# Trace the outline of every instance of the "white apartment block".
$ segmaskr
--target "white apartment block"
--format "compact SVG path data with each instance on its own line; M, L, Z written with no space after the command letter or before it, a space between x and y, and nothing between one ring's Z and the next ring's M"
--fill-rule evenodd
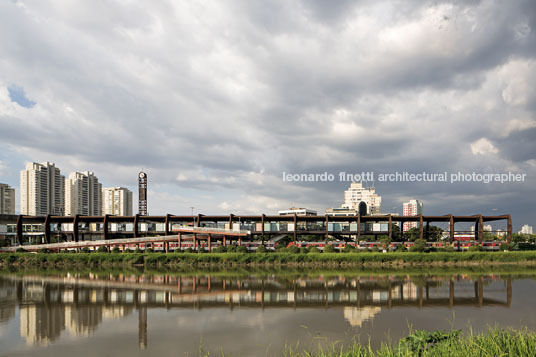
M26 215L33 215L38 216L50 214L59 215L64 215L64 205L65 177L61 175L60 169L56 167L54 163L45 162L47 163L26 163L26 169L20 172L20 213Z
M344 196L345 200L341 207L342 208L353 209L359 212L359 206L361 202L365 203L367 207L367 214L372 215L381 214L381 196L375 193L374 187L368 188L363 187L361 181L356 183L351 183L350 188L346 190Z
M414 199L407 202L403 203L403 216L417 216L423 214L423 203L415 199ZM412 228L414 228L418 227L418 223L416 222L404 222L403 227L404 231L406 231Z
M15 189L11 187L7 184L0 183L0 214L4 214L13 215L15 214Z
M523 224L521 231L518 233L523 234L533 234L533 227L527 224L525 224L524 226Z
M279 216L280 215L293 215L295 214L299 216L315 216L317 215L317 211L315 210L304 208L292 207L291 209L278 211Z
M126 188L120 187L113 187L109 188L102 188L103 204L102 208L103 214L106 214L122 216L131 216L133 211L133 206L132 192Z
M83 215L98 216L102 215L102 186L93 172L86 171L84 172L71 172L69 176L65 181L65 215Z

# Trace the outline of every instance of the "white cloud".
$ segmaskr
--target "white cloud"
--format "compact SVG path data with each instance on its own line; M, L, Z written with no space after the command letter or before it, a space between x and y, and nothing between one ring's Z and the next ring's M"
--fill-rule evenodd
M471 144L471 150L474 155L496 154L500 151L486 138L480 138L480 139L472 143Z

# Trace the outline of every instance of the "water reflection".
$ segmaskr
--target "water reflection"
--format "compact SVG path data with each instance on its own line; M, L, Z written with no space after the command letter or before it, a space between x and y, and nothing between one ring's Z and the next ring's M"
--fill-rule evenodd
M87 274L27 275L12 274L0 276L0 324L16 318L16 308L19 308L20 336L30 345L46 345L59 339L64 329L74 336L91 336L105 320L118 320L134 313L138 313L138 342L141 349L147 348L148 333L147 310L156 308L197 310L216 308L288 309L317 308L323 309L342 308L344 318L352 327L361 327L364 322L372 320L384 309L469 306L480 308L488 306L510 308L512 299L512 284L510 276L503 279L493 275L483 275L476 278L464 275L442 276L370 276L350 277L342 276L328 277L320 276L289 278L276 275L257 277L232 278L215 275L197 275L193 276L125 274L113 275L85 273Z

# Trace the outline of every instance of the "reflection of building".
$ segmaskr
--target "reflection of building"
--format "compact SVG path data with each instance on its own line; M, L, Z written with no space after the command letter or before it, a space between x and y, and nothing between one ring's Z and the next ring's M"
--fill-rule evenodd
M349 322L351 326L356 327L361 327L363 322L373 319L375 315L381 311L381 307L365 307L361 308L353 307L344 307L344 318Z
M15 189L6 184L0 183L0 214L4 214L13 215L15 214Z
M363 184L361 182L351 183L351 184L349 189L345 191L344 196L345 200L341 207L342 208L347 208L356 210L363 215L364 213L372 215L381 214L381 196L375 193L375 187L363 187ZM362 202L365 204L364 206Z
M415 216L422 215L423 213L423 203L418 200L414 199L413 199L408 202L403 203L403 215L406 216ZM406 231L412 228L414 228L418 227L418 223L416 222L405 222L403 225L404 231Z
M527 224L524 224L520 232L518 233L523 234L533 234L533 227Z
M39 216L48 214L63 215L64 211L65 177L61 174L60 169L56 168L54 163L27 163L26 168L20 172L20 213L22 214Z
M34 344L36 343L45 345L58 338L65 327L65 314L63 306L58 305L43 307L36 305L20 305L20 335L26 339L27 344Z
M114 319L121 318L131 313L132 309L131 307L121 306L115 306L111 305L113 306L104 307L102 311L102 318L105 319Z
M299 216L315 216L317 215L317 211L309 209L293 207L288 210L282 210L277 213L280 215L293 215L295 214Z
M122 216L132 216L132 192L126 188L120 187L111 187L109 188L103 188L102 191L103 208L102 210L103 214L117 215Z
M89 335L93 333L102 320L102 308L99 306L84 305L75 307L71 306L65 306L65 318L66 326L70 333L74 335Z
M0 323L4 322L9 320L15 316L16 308L16 291L13 285L7 284L3 281L0 281Z
M78 214L85 215L102 215L102 185L98 182L98 178L91 172L88 171L84 172L71 172L65 183L65 215L74 215Z

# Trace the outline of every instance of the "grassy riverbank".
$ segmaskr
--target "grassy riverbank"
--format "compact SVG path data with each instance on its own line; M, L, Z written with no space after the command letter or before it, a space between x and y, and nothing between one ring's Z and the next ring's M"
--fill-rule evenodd
M404 356L452 356L456 357L479 356L534 356L536 352L536 333L527 329L521 330L507 330L496 328L481 334L474 334L470 332L466 334L458 331L442 332L415 331L407 337L401 340L394 346L385 344L376 351L359 343L355 343L348 347L340 347L333 345L327 348L319 347L317 351L299 352L289 348L283 355L291 357L305 356L340 357L361 356L365 357Z
M527 252L464 252L402 253L393 252L387 253L300 253L294 254L288 253L159 253L0 253L0 265L4 267L15 266L37 266L58 267L65 266L123 266L170 267L174 268L187 266L191 267L266 266L296 266L319 267L401 267L424 266L480 266L507 265L512 264L530 266L536 265L536 251Z

